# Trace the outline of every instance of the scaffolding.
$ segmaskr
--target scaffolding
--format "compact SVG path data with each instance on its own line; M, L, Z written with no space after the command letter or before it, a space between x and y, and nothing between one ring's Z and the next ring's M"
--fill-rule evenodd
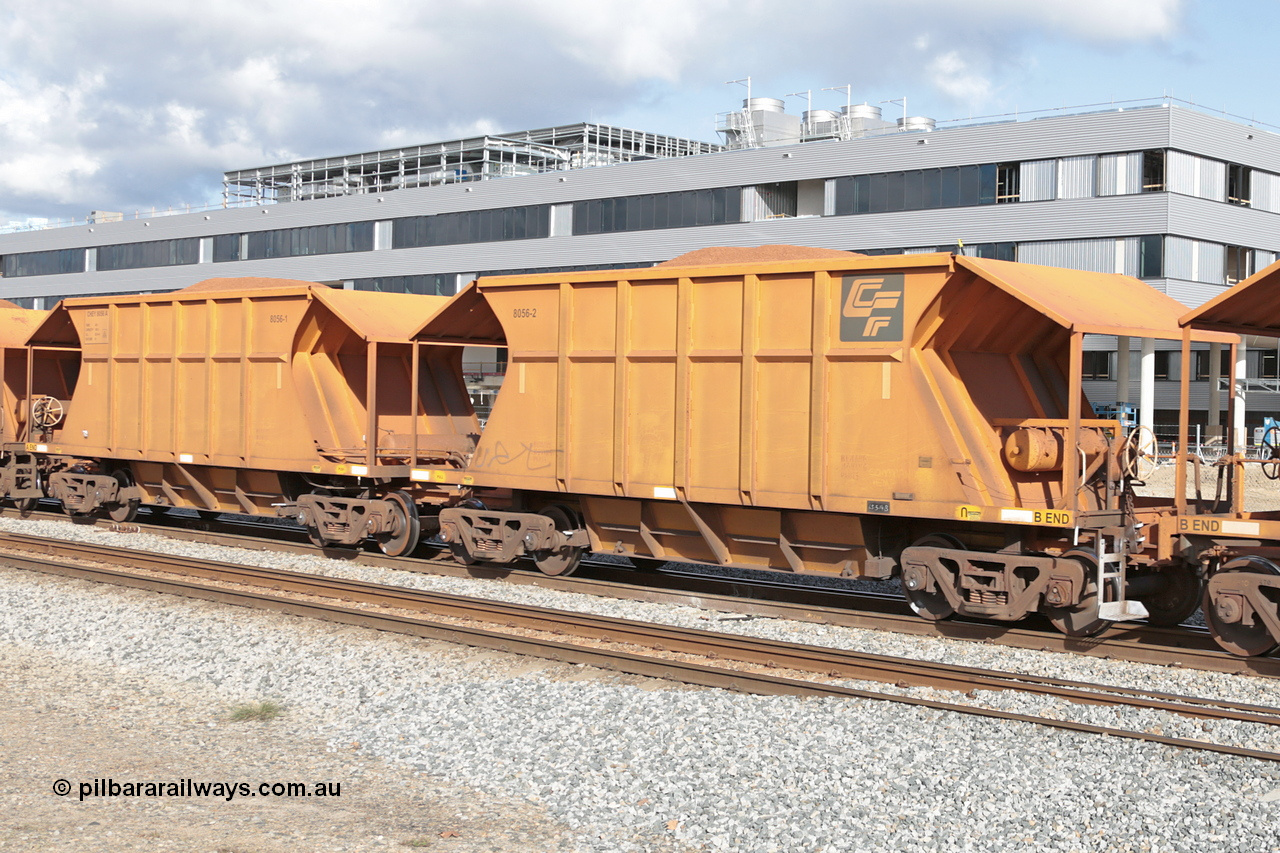
M721 145L590 123L582 123L507 134L487 135L438 143L244 169L223 173L224 206L243 206L392 191L405 188L433 186L599 166L632 161L704 154L723 150Z

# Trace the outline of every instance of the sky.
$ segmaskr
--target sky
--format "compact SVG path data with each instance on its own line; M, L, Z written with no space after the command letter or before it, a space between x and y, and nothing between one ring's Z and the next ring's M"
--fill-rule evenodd
M943 121L1166 96L1278 126L1272 57L1280 0L837 0L310 0L94 0L7 0L0 9L0 226L82 218L95 209L121 212L216 203L226 170L587 121L717 142L715 115L740 107L747 88L729 81L750 77L752 96L786 98L789 112L843 106L848 85L852 102L881 105L890 120L906 112Z

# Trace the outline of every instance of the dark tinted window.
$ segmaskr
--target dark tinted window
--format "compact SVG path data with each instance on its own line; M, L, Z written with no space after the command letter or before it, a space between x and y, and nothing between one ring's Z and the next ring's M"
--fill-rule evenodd
M186 238L184 239L155 241L99 247L97 257L97 270L120 270L190 264L198 263L199 238Z
M8 277L29 276L83 272L85 268L85 249L81 248L6 255L3 259L3 276Z
M355 290L416 294L423 295L452 295L454 291L455 276L451 274L439 274L437 275L418 275L357 279L353 283Z
M1163 235L1146 235L1139 238L1140 242L1139 271L1139 278L1158 278L1163 276Z
M574 235L699 226L741 221L741 190L738 186L680 192L579 201L573 205L573 231Z
M366 251L371 251L373 247L373 223L369 221L249 233L247 240L247 259L258 259Z
M213 248L212 262L218 262L235 261L240 260L241 235L236 234L219 235L212 238Z
M834 215L847 215L985 205L1018 200L1018 163L962 166L842 177L834 180Z
M1010 242L977 244L967 248L973 250L969 253L981 258L987 258L1005 261L1016 261L1016 243Z
M392 248L405 248L528 239L550 236L550 205L536 205L532 206L400 218L392 221Z

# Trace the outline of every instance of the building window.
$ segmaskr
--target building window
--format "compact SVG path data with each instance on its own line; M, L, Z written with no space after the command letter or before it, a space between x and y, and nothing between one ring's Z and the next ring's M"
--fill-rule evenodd
M581 201L573 203L573 235L715 225L741 221L741 187L723 187L711 189Z
M491 242L540 238L550 236L550 205L534 205L530 206L398 218L392 221L392 249Z
M155 241L139 243L102 246L98 248L96 269L100 271L133 269L192 264L197 263L199 258L199 238L186 238L182 239Z
M228 235L220 235L212 237L212 262L220 262L237 261L241 259L241 234L230 234Z
M1224 277L1226 285L1233 285L1247 278L1253 274L1253 262L1254 254L1252 250L1244 247L1227 245L1224 249L1225 259L1225 272Z
M1017 261L1017 244L1012 242L973 244L965 247L968 251L964 253L981 258L987 258L1005 261Z
M373 221L306 227L249 233L247 241L247 260L365 251L371 251L373 247Z
M1276 350L1264 350L1259 352L1258 365L1258 378L1263 379L1280 379L1280 358Z
M355 290L366 291L415 294L420 295L453 295L455 288L456 274L425 274L421 275L398 276L357 279L352 282Z
M1018 202L1020 198L1020 163L1005 163L996 165L996 203L1003 203Z
M86 250L82 248L5 255L3 259L2 270L3 277L33 276L85 272Z
M1193 362L1195 367L1194 378L1198 381L1206 381L1211 378L1210 373L1211 363L1209 350L1195 350L1193 354ZM1224 347L1220 353L1219 376L1227 378L1230 374L1230 350Z
M601 271L621 269L646 268L655 265L661 261L645 261L641 262L625 262L605 264L577 265L534 268L523 268L479 271L475 274L475 278L517 275L528 275L563 272L578 272Z
M870 256L874 256L895 255L904 254L903 248L881 248L867 248L850 250L855 253Z
M1165 192L1165 151L1161 149L1155 149L1142 152L1142 192Z
M1020 163L962 166L842 177L834 179L835 190L834 215L848 215L975 206L1019 201L1020 197Z
M1113 378L1111 369L1112 353L1103 351L1086 351L1082 353L1083 361L1082 377L1086 380L1109 380Z
M1177 372L1177 352L1170 350L1163 350L1154 352L1155 380L1170 381L1179 379Z
M1245 166L1237 164L1227 164L1227 202L1245 206L1251 205L1251 169Z
M759 220L796 217L798 210L798 182L785 182L754 186L755 210L752 215L752 220ZM643 197L640 216L642 221L649 216L648 207L657 203L654 196Z
M1139 278L1163 278L1163 235L1144 235L1139 238Z

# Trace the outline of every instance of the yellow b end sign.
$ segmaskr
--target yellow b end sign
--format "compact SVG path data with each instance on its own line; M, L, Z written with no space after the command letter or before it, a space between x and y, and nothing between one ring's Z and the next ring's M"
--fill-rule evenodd
M1216 534L1250 536L1261 536L1261 525L1257 522L1244 521L1206 517L1196 517L1179 517L1177 530L1182 533L1205 534Z
M1010 508L1000 508L998 512L998 520L1003 522L1058 527L1070 527L1074 525L1074 517L1072 512L1063 510ZM996 520L994 511L971 505L962 505L955 509L955 518L964 521Z

